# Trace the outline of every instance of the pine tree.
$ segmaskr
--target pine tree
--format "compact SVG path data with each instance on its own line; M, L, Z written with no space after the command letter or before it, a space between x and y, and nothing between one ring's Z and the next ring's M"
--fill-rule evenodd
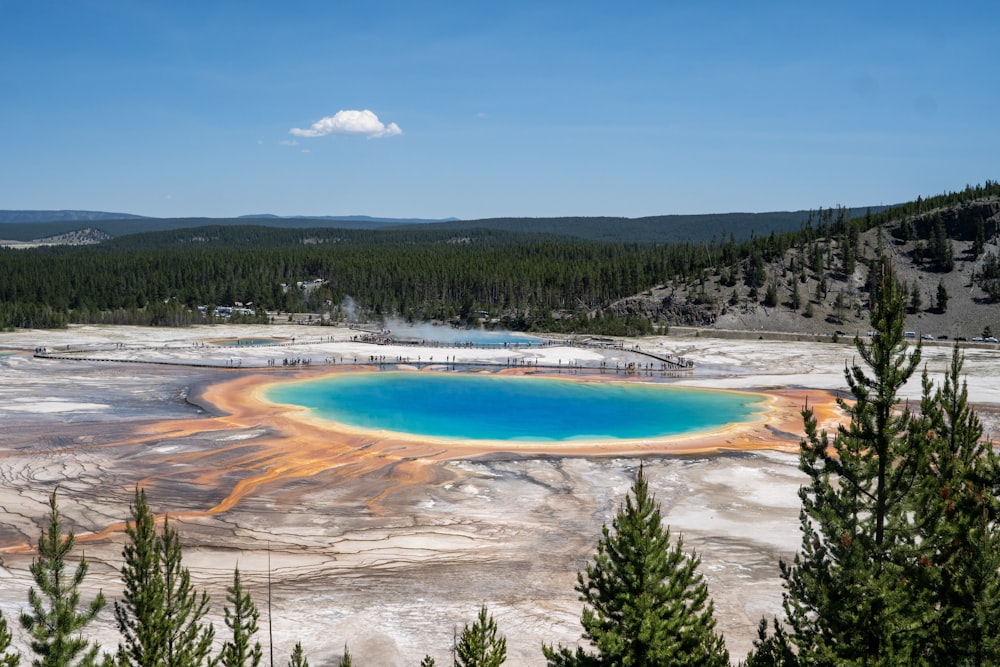
M870 344L856 338L857 352L872 374L856 364L844 371L854 402L837 399L850 424L840 426L831 442L826 432L819 433L815 414L807 408L803 412L807 438L801 443L800 466L810 480L800 491L802 546L792 565L779 563L786 586L784 605L790 638L805 665L913 665L906 604L913 598L912 583L904 576L905 564L912 555L914 529L907 524L920 452L908 450L905 436L912 417L907 409L898 410L897 392L919 365L920 346L907 356L903 325L906 290L884 264L881 285L871 315L872 328L879 333Z
M776 307L778 303L778 299L776 287L773 282L768 284L763 301L763 305L767 307Z
M922 299L918 283L914 280L912 284L910 295L910 310L914 313L918 312L922 306Z
M345 642L344 652L339 662L339 667L352 667L352 657L349 651L347 644Z
M248 592L244 591L241 581L239 567L234 570L233 586L227 587L227 603L232 606L224 607L225 624L232 634L232 638L223 645L218 662L223 667L259 667L262 657L262 648L259 642L250 645L258 631L259 614Z
M425 656L421 662L419 667L435 667L435 660L431 657L429 655L425 655Z
M133 520L126 522L126 535L129 540L123 549L122 579L125 587L122 600L114 604L115 615L123 642L118 646L117 663L121 666L145 667L149 665L162 665L166 667L198 667L207 661L214 636L214 628L201 622L208 610L208 598L204 593L198 598L191 584L189 571L182 566L182 550L178 534L165 516L162 537L157 535L154 516L148 505L144 490L137 488L132 511Z
M139 667L162 664L164 657L164 589L162 576L160 572L160 557L154 517L147 504L144 490L137 489L131 510L133 519L126 522L125 534L128 540L122 550L123 562L121 572L124 589L122 600L114 602L114 612L122 642L119 646L116 661L119 666L132 666Z
M12 643L12 635L8 628L6 618L0 612L0 667L17 667L20 662L21 655L9 651Z
M583 636L596 650L596 656L579 647L574 653L564 647L542 646L549 666L632 665L637 667L661 665L729 666L729 657L721 636L715 632L714 606L708 594L707 586L697 569L700 562L696 555L684 555L682 539L671 547L670 531L663 526L659 507L650 491L641 466L630 493L609 528L604 525L594 560L578 578L576 589L585 605L581 618Z
M740 667L798 667L798 661L782 625L777 620L773 619L774 634L769 634L767 620L762 618L758 627L758 638L754 640L753 647L744 661L740 663Z
M989 442L982 441L983 428L979 419L968 404L967 387L961 381L962 357L957 346L942 386L934 391L925 371L920 418L911 430L910 448L929 453L921 461L919 492L914 505L920 536L918 557L913 560L913 577L925 587L927 594L923 600L921 625L927 632L923 639L923 652L930 664L973 665L992 665L1000 663L1000 529L997 524L1000 508L997 490L1000 486L1000 457Z
M47 526L43 531L38 544L38 555L29 569L38 588L31 587L28 595L31 611L20 613L21 626L31 634L30 647L36 657L32 662L33 667L88 667L96 664L99 646L85 638L81 632L105 606L105 599L100 592L84 609L77 611L80 604L80 589L90 565L82 557L71 578L66 576L66 560L75 545L75 535L71 532L62 536L62 523L54 490L49 499L50 509Z
M169 517L165 516L161 537L159 542L164 590L165 634L166 643L165 660L166 667L198 667L211 661L210 654L215 633L211 624L204 621L209 609L209 597L204 591L199 595L192 585L190 572L182 563L182 547L178 531L169 523Z
M983 253L986 241L984 219L980 218L976 220L975 229L975 236L971 250L973 259L978 259L981 254Z
M949 295L942 281L939 281L937 288L936 301L936 310L940 313L946 312L949 298Z
M301 642L297 642L293 650L287 667L310 667L304 653Z
M476 620L471 627L465 626L460 636L456 648L455 667L498 667L506 661L506 638L499 634L497 625L492 615L488 615L487 607L483 604Z

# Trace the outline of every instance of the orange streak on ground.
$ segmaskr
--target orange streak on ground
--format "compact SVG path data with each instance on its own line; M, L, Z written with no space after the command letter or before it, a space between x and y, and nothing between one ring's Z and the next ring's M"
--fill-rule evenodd
M548 443L455 441L360 430L306 417L306 410L267 402L261 397L265 387L276 382L274 375L253 374L207 387L201 397L222 412L224 416L163 422L146 428L138 437L101 446L169 443L173 439L231 431L240 439L227 441L209 450L162 454L165 471L153 472L138 484L148 489L183 474L185 480L211 490L231 484L224 498L208 509L168 512L172 518L194 518L226 512L257 490L324 473L358 477L390 467L380 490L368 502L369 509L378 514L390 495L410 485L438 482L446 474L440 464L447 461L499 453L572 456L640 456L776 449L796 453L803 430L801 412L807 401L824 428L833 429L843 416L830 393L819 390L773 390L753 392L768 398L759 419L700 434L636 441ZM118 522L99 531L77 535L78 542L101 540L125 527ZM30 548L22 545L4 548L0 552L26 552ZM260 430L260 436L244 437L247 431ZM302 373L297 377L314 379L316 373ZM234 474L242 477L236 482L225 478ZM170 468L180 468L183 472L170 472ZM287 375L280 382L290 381Z
M306 417L306 410L266 403L260 396L274 377L247 376L211 386L202 397L227 414L226 421L231 426L247 428L265 424L276 436L253 440L254 447L261 448L254 459L242 459L239 464L258 471L251 477L236 483L226 498L205 513L216 513L228 510L249 494L264 486L329 471L358 476L392 465L392 485L369 501L373 511L395 488L424 483L440 475L428 466L450 460L507 452L526 455L605 456L705 453L726 450L778 449L797 452L802 428L801 410L808 400L823 424L835 423L840 413L831 395L827 392L790 390L759 392L769 398L763 419L751 423L731 425L710 433L639 441L580 442L564 443L460 442L422 437L362 431Z

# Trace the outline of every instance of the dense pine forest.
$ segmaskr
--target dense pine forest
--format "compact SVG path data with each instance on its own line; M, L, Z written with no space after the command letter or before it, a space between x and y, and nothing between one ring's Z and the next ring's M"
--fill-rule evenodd
M912 243L906 258L924 271L945 272L954 266L953 242L971 243L981 255L987 240L997 234L997 217L990 208L977 208L972 218L939 213L1000 197L1000 184L987 180L986 184L855 217L845 208L818 210L797 230L736 241L732 236L703 242L649 243L586 240L548 233L442 226L371 230L323 228L297 229L247 225L211 225L120 236L95 245L0 249L0 327L60 327L72 323L143 324L177 326L205 321L199 308L250 304L255 314L241 317L263 323L287 313L315 313L316 321L343 320L347 302L367 321L393 317L470 325L485 322L510 329L637 335L672 325L700 323L709 307L761 305L769 308L784 302L805 310L796 277L817 307L835 298L837 281L848 282L860 264L870 263L875 252L864 252L859 240L866 231L891 227L899 243ZM631 308L622 301L665 288L687 292L682 310L660 297L654 307ZM991 301L1000 297L1000 264L987 256L976 282ZM860 310L867 297L848 293L835 307L840 311Z

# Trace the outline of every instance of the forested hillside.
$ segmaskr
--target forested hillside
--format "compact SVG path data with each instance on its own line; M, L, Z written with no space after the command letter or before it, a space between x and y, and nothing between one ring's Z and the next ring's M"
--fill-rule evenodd
M469 221L453 221L427 224L425 228L457 230L473 226L481 228L520 232L548 233L587 240L607 242L666 243L688 242L707 243L714 239L744 241L756 236L797 231L811 219L822 215L822 209L818 214L813 211L650 216L638 218L603 217L515 218L494 218ZM884 207L843 209L843 214L850 218L886 209Z
M247 305L260 322L292 312L313 314L317 322L346 316L341 306L349 300L367 320L394 317L535 330L639 334L678 324L828 332L862 322L870 290L868 266L883 253L892 253L903 281L914 284L913 318L965 311L1000 299L1000 265L997 232L1000 219L1000 184L987 180L987 184L852 218L849 209L828 209L809 214L800 229L737 241L734 237L671 244L604 242L533 232L427 225L386 230L210 225L123 236L92 247L68 246L0 251L0 327L57 327L73 322L138 323L174 326L203 321L197 306Z
M270 215L243 216L236 218L151 218L81 211L0 211L0 239L26 242L44 239L82 229L81 221L100 221L100 230L111 237L201 227L238 227L253 225L285 229L334 229L420 231L460 231L472 229L487 229L506 232L555 235L593 241L635 243L709 242L714 239L731 238L740 242L757 235L797 230L815 213L810 211L689 215L668 215L637 218L611 217L495 218L472 220L424 220L379 218L363 216L328 216L282 217ZM846 209L846 215L852 217L883 208L877 207L872 209Z
M911 202L878 214L848 220L830 210L798 233L757 238L742 246L736 260L723 256L719 262L705 267L699 275L672 280L645 293L629 297L610 306L616 315L729 329L809 333L827 335L865 333L874 278L870 268L882 255L892 258L899 276L909 291L910 299L905 317L908 330L936 338L987 337L1000 326L1000 313L994 305L1000 297L1000 194L997 182L987 182L986 186Z

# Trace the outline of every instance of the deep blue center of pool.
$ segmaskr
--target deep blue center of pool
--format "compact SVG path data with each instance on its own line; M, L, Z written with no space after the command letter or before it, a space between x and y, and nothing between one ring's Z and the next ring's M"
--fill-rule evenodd
M670 436L718 428L733 422L745 421L761 407L762 398L746 394L681 388L651 384L595 382L525 377L393 372L385 373L348 373L316 380L272 386L265 395L272 402L304 406L316 417L362 428L458 439L555 441L581 439L638 439Z

